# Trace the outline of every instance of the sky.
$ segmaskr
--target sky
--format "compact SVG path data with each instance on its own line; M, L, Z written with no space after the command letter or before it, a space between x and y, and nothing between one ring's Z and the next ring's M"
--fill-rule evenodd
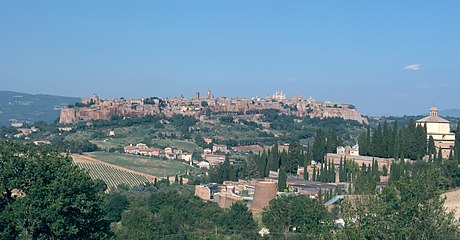
M276 91L282 91L289 97L300 94L305 98L312 97L319 100L354 104L366 116L424 114L433 104L441 109L460 108L459 92L460 88L460 1L327 1L249 1L245 0L221 1L98 1L45 1L0 1L0 90L82 97L96 93L103 98L171 97L178 96L192 97L199 90L203 96L209 88L216 97L263 97Z

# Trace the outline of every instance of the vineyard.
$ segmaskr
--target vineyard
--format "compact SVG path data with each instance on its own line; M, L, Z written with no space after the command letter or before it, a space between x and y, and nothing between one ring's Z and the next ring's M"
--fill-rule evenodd
M79 168L87 170L89 174L92 179L99 179L104 181L107 185L107 192L113 191L120 185L126 185L132 187L134 186L143 185L148 182L147 178L144 176L112 167L102 163L84 162L76 162L76 164Z

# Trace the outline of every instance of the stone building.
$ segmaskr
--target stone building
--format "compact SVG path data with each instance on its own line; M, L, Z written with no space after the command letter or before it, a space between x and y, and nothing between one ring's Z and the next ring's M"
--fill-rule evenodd
M451 132L450 126L450 122L442 117L438 116L438 109L433 106L430 110L429 116L423 118L416 121L416 124L425 127L426 125L427 133L427 140L431 136L433 137L437 150L441 149L442 151L443 158L448 158L450 153L450 149L454 147L455 141L455 134Z

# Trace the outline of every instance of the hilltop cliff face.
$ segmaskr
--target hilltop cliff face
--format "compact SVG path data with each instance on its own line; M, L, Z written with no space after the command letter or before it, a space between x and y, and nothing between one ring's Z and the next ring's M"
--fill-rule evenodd
M325 102L321 102L313 99L303 100L299 98L287 99L276 99L270 98L266 99L254 98L212 98L212 97L188 99L183 98L159 99L116 99L100 100L96 95L92 98L86 98L81 101L80 107L64 108L61 110L60 123L73 123L81 121L102 120L107 120L114 116L135 116L140 117L162 113L167 116L171 116L175 114L181 114L195 117L199 119L206 111L244 114L247 115L256 114L263 110L271 109L276 110L283 114L292 115L300 117L322 118L340 118L357 121L361 123L367 124L368 122L356 109L353 105L347 104Z
M368 124L368 120L366 118L362 117L361 113L356 110L357 109L339 108L316 108L308 115L312 118L317 117L322 119L327 118L342 118L346 120L352 120L357 121L364 124Z

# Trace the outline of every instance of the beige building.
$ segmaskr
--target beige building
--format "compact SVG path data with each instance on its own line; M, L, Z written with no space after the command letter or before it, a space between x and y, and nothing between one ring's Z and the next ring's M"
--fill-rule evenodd
M450 149L454 146L455 142L455 134L451 132L450 126L450 122L442 117L438 116L438 110L436 107L432 107L428 116L416 121L417 125L426 126L427 132L427 137L428 139L431 135L435 141L435 145L437 149L442 149L443 158L449 158Z

